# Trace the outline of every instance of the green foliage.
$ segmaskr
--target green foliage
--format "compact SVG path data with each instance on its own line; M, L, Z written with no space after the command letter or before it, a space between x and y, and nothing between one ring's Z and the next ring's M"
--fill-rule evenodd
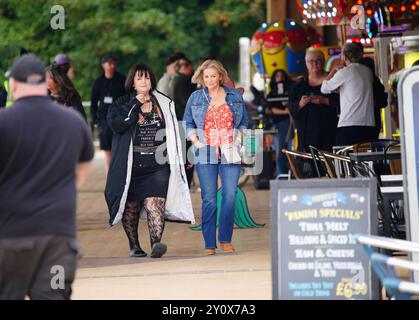
M265 19L265 0L259 0L131 0L62 0L58 3L65 8L65 30L53 30L50 26L50 22L54 15L50 13L50 8L58 2L50 0L0 0L0 34L2 39L0 43L0 71L1 77L10 66L14 58L18 56L22 47L39 56L47 63L51 63L55 55L62 52L67 53L75 62L76 75L75 83L84 100L90 99L90 92L93 80L101 74L100 57L110 51L120 57L119 72L126 74L132 64L140 62L150 65L158 78L163 74L165 58L175 51L183 51L197 65L201 57L215 55L225 64L235 79L238 63L238 39L242 36L250 37Z

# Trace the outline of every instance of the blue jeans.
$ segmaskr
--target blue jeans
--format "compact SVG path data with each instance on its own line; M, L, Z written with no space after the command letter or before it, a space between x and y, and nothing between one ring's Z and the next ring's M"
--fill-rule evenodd
M288 120L277 122L274 126L278 129L278 133L274 134L272 138L273 138L273 142L275 150L276 162L276 175L282 174L286 174L288 172L287 167L287 159L285 154L280 150L285 149L291 150L292 146L292 141L287 143L286 140L287 133L289 128L290 121Z
M202 230L205 243L205 248L209 249L213 249L217 248L216 243L217 189L217 185L218 173L221 177L222 187L222 199L219 223L218 240L222 243L230 243L232 238L234 219L237 185L240 174L240 164L196 164L196 170L200 181L202 204Z

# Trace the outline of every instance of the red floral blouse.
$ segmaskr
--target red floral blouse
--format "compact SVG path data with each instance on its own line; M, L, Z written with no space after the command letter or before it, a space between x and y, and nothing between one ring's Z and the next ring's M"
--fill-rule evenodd
M208 110L205 118L204 125L204 134L207 144L214 147L218 147L223 144L228 144L233 142L234 119L231 110L228 105L225 103L219 106L211 106Z

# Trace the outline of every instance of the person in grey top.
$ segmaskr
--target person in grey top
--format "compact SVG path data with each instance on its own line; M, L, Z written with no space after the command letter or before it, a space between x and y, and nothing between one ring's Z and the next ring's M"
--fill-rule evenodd
M336 145L349 145L369 141L374 138L374 130L375 122L374 117L373 94L373 76L369 68L359 63L362 57L362 52L360 46L354 43L348 43L343 47L342 54L342 60L344 67L340 69L336 69L331 72L326 80L323 81L321 88L322 94L328 94L335 91L339 92L340 96L340 115L338 125L336 140Z
M157 90L164 94L164 95L168 96L172 99L171 93L173 92L171 88L173 78L176 72L175 67L176 62L180 59L184 58L186 56L181 52L176 52L167 58L166 63L166 71L163 76L162 76L158 82L157 86Z

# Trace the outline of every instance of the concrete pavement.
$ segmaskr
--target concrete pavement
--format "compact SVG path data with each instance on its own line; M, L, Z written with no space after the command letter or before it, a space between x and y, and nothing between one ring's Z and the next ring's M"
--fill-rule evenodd
M128 243L121 224L111 228L107 225L109 217L103 195L105 182L104 161L102 152L97 152L88 178L84 186L79 190L77 215L78 225L78 239L83 251L82 257L73 287L73 299L161 299L165 300L178 299L271 299L270 215L269 202L269 190L256 190L250 181L243 189L247 198L250 213L256 222L266 224L264 228L235 229L233 237L236 253L232 254L224 254L218 253L214 256L204 256L202 232L190 230L190 225L167 222L162 241L168 245L168 251L162 259L140 258L128 258ZM151 253L147 226L145 220L140 220L140 244L146 252ZM199 225L201 204L200 192L191 194L196 220Z

